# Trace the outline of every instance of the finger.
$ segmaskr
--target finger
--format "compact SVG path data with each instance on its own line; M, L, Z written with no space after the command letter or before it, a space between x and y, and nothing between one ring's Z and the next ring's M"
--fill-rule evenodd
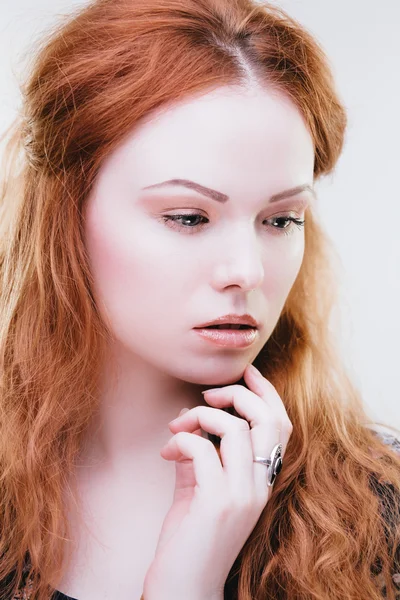
M280 395L270 381L262 375L258 369L251 364L246 370L244 378L247 385L251 385L256 394L269 404L279 418L278 419L278 442L282 443L283 448L282 449L284 453L289 439L292 433L293 427L288 415L283 401ZM252 378L252 383L249 382Z
M258 446L258 433L255 428L262 423L271 423L276 426L271 432L281 431L281 438L282 444L285 437L289 438L293 428L281 398L273 385L256 370L255 375L249 367L245 372L245 381L250 390L241 385L233 385L205 391L204 395L207 403L219 408L224 408L233 406L237 413L247 420L254 431L253 440L257 445L253 446L256 452L260 451L263 447L263 438ZM265 407L271 409L266 411ZM276 436L274 435L273 442Z
M193 434L198 435L204 437L208 438L207 437L204 433L201 428L191 431ZM170 422L175 422L180 416L184 414L190 410L189 408L183 408L179 413L178 417L172 421Z
M222 489L223 476L224 476L222 465L215 448L211 441L196 435L186 432L178 432L166 445L161 451L167 460L176 460L182 455L193 461L193 467L197 484L200 489L211 495L215 495L216 490Z
M243 415L250 424L249 436L251 449L250 456L246 456L247 463L248 477L252 479L256 495L261 500L266 500L267 484L267 467L260 463L254 462L255 456L269 457L274 446L279 443L281 424L278 417L274 414L272 409L259 398L257 403L255 393L239 385L222 388L210 398L207 393L206 400L214 405L231 403L239 414ZM233 473L235 469L235 464L230 465L227 461L227 470ZM221 455L225 455L223 451L223 440L221 440Z
M275 412L281 416L283 421L287 416L286 407L277 391L270 381L263 376L254 365L249 364L246 368L243 377L247 386L258 395L259 399L253 399L253 402L257 404L261 407L262 403L266 403L270 407L275 409ZM217 392L221 390L226 390L239 387L245 389L246 389L243 385L233 384L235 385L226 386L219 388L214 388L201 392L208 398L208 392ZM232 405L228 398L220 398L218 406L221 407L227 407Z
M226 386L204 394L207 403L220 407L233 406L238 414L244 417L250 424L250 432L254 456L263 456L268 458L275 445L280 442L285 429L290 429L291 425L281 400L275 389L261 374L257 376L248 368L245 373L245 381L250 390L241 385ZM259 463L253 463L254 480L258 491L262 497L265 490L267 467ZM282 406L284 411L284 417L282 417Z
M244 490L252 490L254 485L253 470L252 466L253 456L252 443L248 421L219 410L206 406L199 406L192 409L168 424L172 432L185 431L191 432L200 426L204 430L221 438L219 452L224 470L229 480L230 488L235 497L242 495Z
M176 460L174 461L185 459L184 455L180 454L178 456L178 451L176 448L173 456L172 456L169 443L170 439L163 447L160 451L160 454L167 460ZM199 428L189 432L195 435L208 439L203 433L202 429L200 428ZM183 430L185 429L180 429Z
M245 384L253 386L252 388L260 397L264 401L274 408L277 413L281 416L283 423L288 417L286 409L281 397L276 389L270 381L262 375L262 373L253 365L251 364L247 366L244 375Z

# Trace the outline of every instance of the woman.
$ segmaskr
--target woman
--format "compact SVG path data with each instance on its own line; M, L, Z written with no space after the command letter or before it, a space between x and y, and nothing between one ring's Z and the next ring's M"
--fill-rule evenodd
M327 58L312 36L280 9L246 0L98 0L79 10L55 31L35 55L23 90L23 108L7 146L2 196L1 275L1 573L3 598L98 600L102 598L165 600L395 598L399 531L400 458L393 437L378 436L358 392L348 377L328 323L335 303L334 253L319 221L314 181L334 170L344 143L346 115L335 88ZM248 331L231 331L226 325L240 325Z

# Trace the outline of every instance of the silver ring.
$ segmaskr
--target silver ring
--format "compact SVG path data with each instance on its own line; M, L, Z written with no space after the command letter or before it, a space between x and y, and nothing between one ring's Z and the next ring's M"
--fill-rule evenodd
M267 485L272 486L277 476L282 468L282 444L278 443L273 449L269 458L257 456L253 457L253 462L264 464L267 468Z

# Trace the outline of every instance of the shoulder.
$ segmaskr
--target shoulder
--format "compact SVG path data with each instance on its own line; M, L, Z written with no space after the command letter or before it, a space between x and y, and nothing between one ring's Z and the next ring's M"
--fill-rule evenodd
M379 497L382 508L382 513L389 529L398 527L398 518L400 507L400 497L390 482L380 481L374 478L374 487ZM391 570L392 580L394 585L395 599L400 600L400 545L396 549L394 563ZM382 431L374 430L374 434L386 445L391 448L394 452L400 456L400 439L392 434ZM388 597L385 583L381 574L381 570L377 564L374 574L380 586L383 599Z
M382 507L386 516L390 519L396 512L397 507L393 507L393 501L400 507L400 496L398 492L390 481L383 480L379 478L373 473L371 476L371 483L378 496L382 503ZM392 434L386 432L373 430L373 432L376 436L378 438L397 455L400 456L400 439ZM374 458L379 458L380 455L376 456L374 453Z
M394 451L400 455L400 439L392 434L389 433L384 431L374 430L373 429L374 434L385 444L391 447Z

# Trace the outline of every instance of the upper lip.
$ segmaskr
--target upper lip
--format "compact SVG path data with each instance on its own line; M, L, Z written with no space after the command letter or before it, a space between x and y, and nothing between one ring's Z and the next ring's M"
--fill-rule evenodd
M211 325L234 324L241 324L250 326L258 329L259 325L257 321L249 314L238 315L234 314L229 314L217 318L211 321L201 324L195 328L199 328L206 327Z

